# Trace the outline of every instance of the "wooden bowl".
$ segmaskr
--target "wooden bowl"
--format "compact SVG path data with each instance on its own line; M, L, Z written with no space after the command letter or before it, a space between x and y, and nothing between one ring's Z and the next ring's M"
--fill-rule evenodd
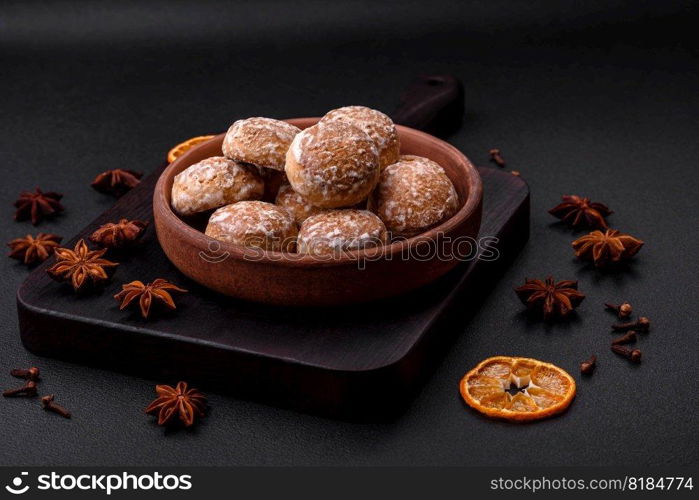
M173 212L170 203L174 176L189 166L211 156L220 156L223 133L185 153L166 168L156 186L153 201L155 227L160 244L168 258L182 273L204 286L230 296L263 303L291 306L313 306L345 304L385 298L415 289L440 277L453 268L460 260L451 252L456 239L476 238L480 227L482 203L482 182L476 169L464 155L448 143L420 131L398 125L402 153L427 157L439 163L452 181L459 196L461 207L453 217L420 235L382 247L357 251L340 257L320 261L314 256L266 251L244 247L212 239L196 228L197 224L184 221ZM302 129L315 124L320 118L298 118L286 120Z

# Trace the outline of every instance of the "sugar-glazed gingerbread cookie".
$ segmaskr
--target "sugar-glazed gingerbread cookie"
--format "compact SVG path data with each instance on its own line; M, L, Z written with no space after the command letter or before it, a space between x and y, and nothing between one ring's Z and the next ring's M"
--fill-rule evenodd
M297 224L301 224L309 217L323 212L327 210L312 205L292 188L289 184L283 184L280 188L276 197L275 203L290 212L294 218Z
M364 199L375 188L380 173L378 151L370 136L357 127L340 121L319 122L319 123L304 130L295 137L286 157L286 174L294 190L300 194L316 207L327 208L349 207Z
M175 176L171 193L172 207L179 215L188 215L216 208L239 201L248 200L255 200L261 198L264 192L264 183L256 168L222 157L211 157L192 165Z
M278 170L284 170L286 153L293 139L300 131L297 127L283 121L261 117L254 117L234 122L226 133L222 145L223 155L234 160L253 164L262 167Z
M399 160L382 171L379 183L369 201L369 208L381 218L392 236L413 236L434 227L452 216L459 209L459 200L455 188L441 166L429 159L411 155L403 155Z
M313 255L340 255L345 251L358 250L385 245L387 237L386 228L380 219L372 213L365 210L344 209L340 210L329 210L323 213L311 216L303 222L298 237L298 252Z
M267 250L293 252L296 244L296 237L298 232L296 224L290 213L284 209L273 204L259 201L244 201L222 207L215 211L210 217L205 234L217 240L249 247L261 248Z
M386 115L380 111L363 106L347 106L329 111L321 120L322 122L331 121L342 121L356 126L360 128L369 135L376 145L379 153L379 162L382 169L389 165L398 161L400 153L400 143L397 130L392 120Z

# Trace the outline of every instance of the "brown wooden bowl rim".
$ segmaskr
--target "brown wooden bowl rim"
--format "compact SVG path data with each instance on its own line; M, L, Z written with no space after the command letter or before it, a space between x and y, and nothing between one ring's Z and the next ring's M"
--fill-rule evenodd
M393 256L422 242L436 241L438 234L448 234L475 213L482 199L482 181L476 167L454 146L436 137L416 129L396 124L399 131L405 131L429 142L433 142L446 149L459 159L459 163L465 167L468 184L468 198L459 210L447 220L423 233L383 246L349 252L339 257L335 257L330 260L319 260L317 256L257 249L250 248L222 241L209 237L186 223L172 210L168 194L165 189L166 179L199 148L212 141L222 140L226 133L219 134L189 150L169 164L160 176L156 185L154 195L154 211L161 207L162 222L171 226L182 235L184 242L193 244L199 248L208 248L209 243L216 242L219 246L219 252L227 252L231 258L265 264L274 264L286 267L326 267L354 263L363 258L368 260L375 259L378 255ZM321 117L302 117L283 120L295 124L304 124L318 121Z

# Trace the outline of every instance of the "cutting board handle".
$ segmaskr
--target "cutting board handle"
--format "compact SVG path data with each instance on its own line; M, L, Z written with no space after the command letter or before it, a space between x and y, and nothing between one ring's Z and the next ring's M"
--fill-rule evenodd
M463 119L464 111L464 91L462 83L455 76L442 74L424 75L417 78L403 93L397 110L392 114L392 118L396 123L425 131L440 137L448 136L460 127Z

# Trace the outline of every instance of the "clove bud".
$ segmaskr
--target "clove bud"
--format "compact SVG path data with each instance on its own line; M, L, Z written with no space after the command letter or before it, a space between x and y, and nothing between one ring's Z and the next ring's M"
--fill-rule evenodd
M36 381L28 380L25 385L19 388L6 390L2 393L4 397L10 397L25 396L29 397L37 395L37 386Z
M580 370L582 374L587 375L592 375L595 369L596 365L596 356L592 355L589 359L580 363Z
M627 302L622 303L618 305L609 303L605 303L605 309L615 311L620 319L628 318L632 314L633 310L632 306Z
M18 368L10 370L10 375L16 377L34 381L38 380L40 375L40 371L38 367L32 367L28 369L22 369Z
M634 330L638 332L648 332L650 327L650 320L646 317L640 317L637 321L633 322L624 323L620 323L612 325L612 329L619 332L624 331Z
M503 158L499 149L490 149L489 152L490 157L490 161L494 162L495 163L500 167L504 167L506 164L504 159Z
M618 345L631 343L637 340L637 333L633 330L629 330L626 334L613 340L611 345Z
M642 352L638 349L631 349L625 346L621 345L612 345L611 350L615 353L624 357L628 359L634 363L641 363Z
M46 395L41 398L41 405L44 410L53 412L65 418L71 418L71 413L67 410L61 406L54 403L54 395Z

